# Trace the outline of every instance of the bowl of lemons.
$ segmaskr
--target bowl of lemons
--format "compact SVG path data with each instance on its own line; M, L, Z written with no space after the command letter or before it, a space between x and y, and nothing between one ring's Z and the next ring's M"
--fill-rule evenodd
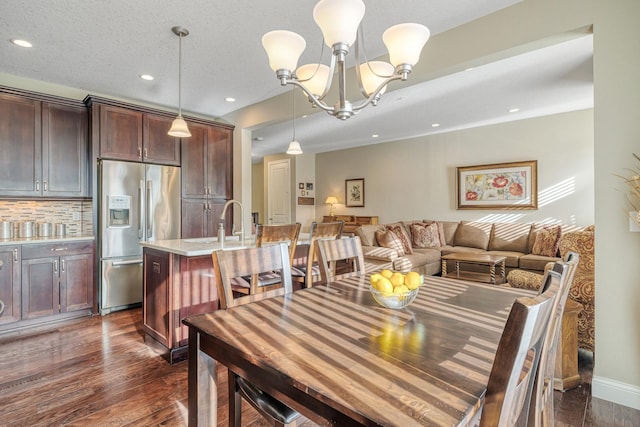
M424 282L424 276L412 271L406 274L385 269L370 276L370 291L375 301L379 304L384 307L395 309L401 309L406 307L414 301L418 294L419 288Z

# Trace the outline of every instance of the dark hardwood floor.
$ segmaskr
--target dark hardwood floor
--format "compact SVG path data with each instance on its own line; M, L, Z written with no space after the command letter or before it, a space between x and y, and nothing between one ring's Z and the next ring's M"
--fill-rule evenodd
M50 325L46 327L0 335L0 426L153 426L157 425L186 426L187 414L187 361L171 365L144 344L140 308L90 318L84 318ZM556 426L640 426L640 411L635 410L590 397L592 359L587 352L580 354L580 369L584 384L564 393L556 392ZM248 404L243 403L243 425L264 426L268 425ZM219 368L218 382L222 405L226 403L226 369ZM316 425L307 420L297 423L304 427ZM227 418L219 419L218 425L227 425Z

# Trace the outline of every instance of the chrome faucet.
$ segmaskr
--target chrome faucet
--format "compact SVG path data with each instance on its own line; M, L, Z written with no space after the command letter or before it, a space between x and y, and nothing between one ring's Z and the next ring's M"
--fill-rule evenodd
M232 235L240 234L240 241L241 245L244 244L245 237L244 226L244 210L243 206L241 202L236 200L229 200L224 205L220 219L221 223L220 221L218 236L218 241L223 243L225 238L224 227L224 223L228 207L232 204L238 204L241 210L241 220L240 231L239 233L235 232L235 223L232 227Z

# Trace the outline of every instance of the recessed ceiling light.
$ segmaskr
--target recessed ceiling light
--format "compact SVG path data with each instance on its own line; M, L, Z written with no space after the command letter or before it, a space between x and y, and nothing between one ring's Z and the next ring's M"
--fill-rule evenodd
M469 67L464 70L466 71L470 71L475 69L475 67Z
M230 102L235 102L236 100L235 98L231 97L227 97L226 96L225 101Z
M434 127L438 127L441 125L438 123L434 123L430 126Z
M265 139L262 137L254 137L253 139L256 141L262 141Z
M303 119L308 117L308 115L304 114L306 115L304 115L300 118L304 118Z
M511 108L513 109L509 109L508 112L510 113L514 113L520 111L520 108Z
M11 42L16 45L21 47L30 48L33 46L30 42L25 40L19 39L11 39Z
M372 134L371 137L374 138L378 138L379 136L379 134Z
M141 74L139 77L144 80L150 81L154 80L154 77L152 75L146 74Z

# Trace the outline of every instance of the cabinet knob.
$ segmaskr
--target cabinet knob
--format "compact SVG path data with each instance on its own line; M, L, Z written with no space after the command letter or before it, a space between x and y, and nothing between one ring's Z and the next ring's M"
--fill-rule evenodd
M40 181L38 180L36 180L35 185L35 189L36 191L40 191Z
M58 261L56 261L58 260L54 261L54 273L58 274Z
M144 158L147 159L148 157L148 151L146 147L144 150Z
M43 182L43 189L44 191L48 191L48 185L46 180L44 181Z
M139 147L137 148L138 152L138 158L142 158L142 151L141 147Z
M65 271L65 261L63 260L61 260L61 272L64 273Z
M18 249L14 249L13 252L14 263L17 263L18 261Z

